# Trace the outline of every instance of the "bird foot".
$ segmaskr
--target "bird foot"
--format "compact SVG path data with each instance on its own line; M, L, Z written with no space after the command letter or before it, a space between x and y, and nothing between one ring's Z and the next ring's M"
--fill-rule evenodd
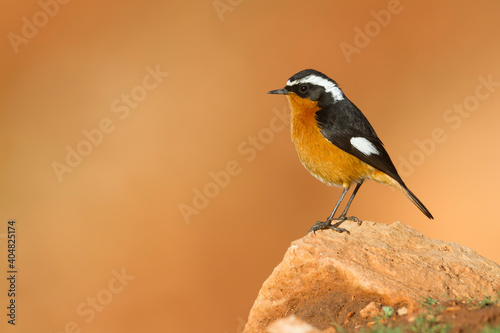
M311 231L315 234L318 230L330 229L335 230L335 231L340 233L345 232L348 234L350 234L350 233L347 229L343 228L340 228L331 224L331 220L328 220L324 222L319 221L314 225L311 228L308 232L309 234ZM339 222L335 224L338 225L342 222Z
M340 218L333 218L332 220L338 221L337 223L339 224L346 220L350 220L355 222L360 226L362 223L363 222L356 217L354 216L347 217L343 216L338 217Z
M350 235L350 233L347 229L338 227L340 224L346 220L351 220L359 224L360 225L363 223L357 217L353 216L348 217L344 216L339 216L341 217L328 219L327 220L323 222L319 221L314 225L311 228L308 232L309 234L311 231L315 234L317 230L331 229L336 231L340 233L345 232ZM336 221L335 225L331 225L332 221Z

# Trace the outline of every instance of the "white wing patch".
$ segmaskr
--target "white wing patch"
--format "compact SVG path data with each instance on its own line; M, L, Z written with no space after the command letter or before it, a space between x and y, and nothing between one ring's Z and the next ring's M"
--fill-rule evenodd
M330 93L335 101L339 101L344 99L344 96L340 88L334 83L326 79L313 74L299 80L291 81L289 80L287 83L288 86L304 83L309 83L321 86L325 88L326 92Z
M350 140L351 145L365 155L378 154L379 154L379 152L376 148L371 142L366 139L362 137L352 137Z

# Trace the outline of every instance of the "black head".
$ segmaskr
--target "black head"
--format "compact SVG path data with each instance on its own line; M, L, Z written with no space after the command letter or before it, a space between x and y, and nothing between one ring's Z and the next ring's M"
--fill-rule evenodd
M271 94L277 94L288 95L292 92L302 98L307 98L313 101L318 101L321 99L330 99L334 103L345 98L345 97L341 90L337 85L336 82L321 72L311 69L306 69L292 76L288 81L286 85L283 89L275 90L268 92Z

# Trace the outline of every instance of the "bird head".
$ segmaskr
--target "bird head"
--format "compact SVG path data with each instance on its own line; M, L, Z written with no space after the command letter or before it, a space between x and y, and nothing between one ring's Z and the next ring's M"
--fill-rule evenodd
M311 69L307 69L297 73L290 78L284 88L267 92L273 94L287 95L288 98L298 99L308 99L314 102L321 101L335 103L345 98L343 93L334 80L333 80L321 72Z

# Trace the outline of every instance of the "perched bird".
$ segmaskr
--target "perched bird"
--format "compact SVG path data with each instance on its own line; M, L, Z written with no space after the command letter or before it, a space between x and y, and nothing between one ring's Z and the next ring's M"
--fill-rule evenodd
M292 76L283 89L273 90L268 94L279 94L287 97L291 110L291 135L299 157L305 168L315 177L330 186L334 185L343 187L343 191L330 216L323 222L318 221L309 231L315 232L321 229L332 229L338 232L349 232L345 229L337 227L347 219L360 223L359 219L353 216L347 217L347 212L357 192L365 179L371 179L379 183L389 185L399 190L419 208L429 219L433 219L432 215L419 199L410 191L401 178L378 136L364 115L344 94L335 81L319 71L307 69ZM343 211L338 218L334 218L335 213L352 184L356 184L354 190ZM331 223L336 221L335 226Z

